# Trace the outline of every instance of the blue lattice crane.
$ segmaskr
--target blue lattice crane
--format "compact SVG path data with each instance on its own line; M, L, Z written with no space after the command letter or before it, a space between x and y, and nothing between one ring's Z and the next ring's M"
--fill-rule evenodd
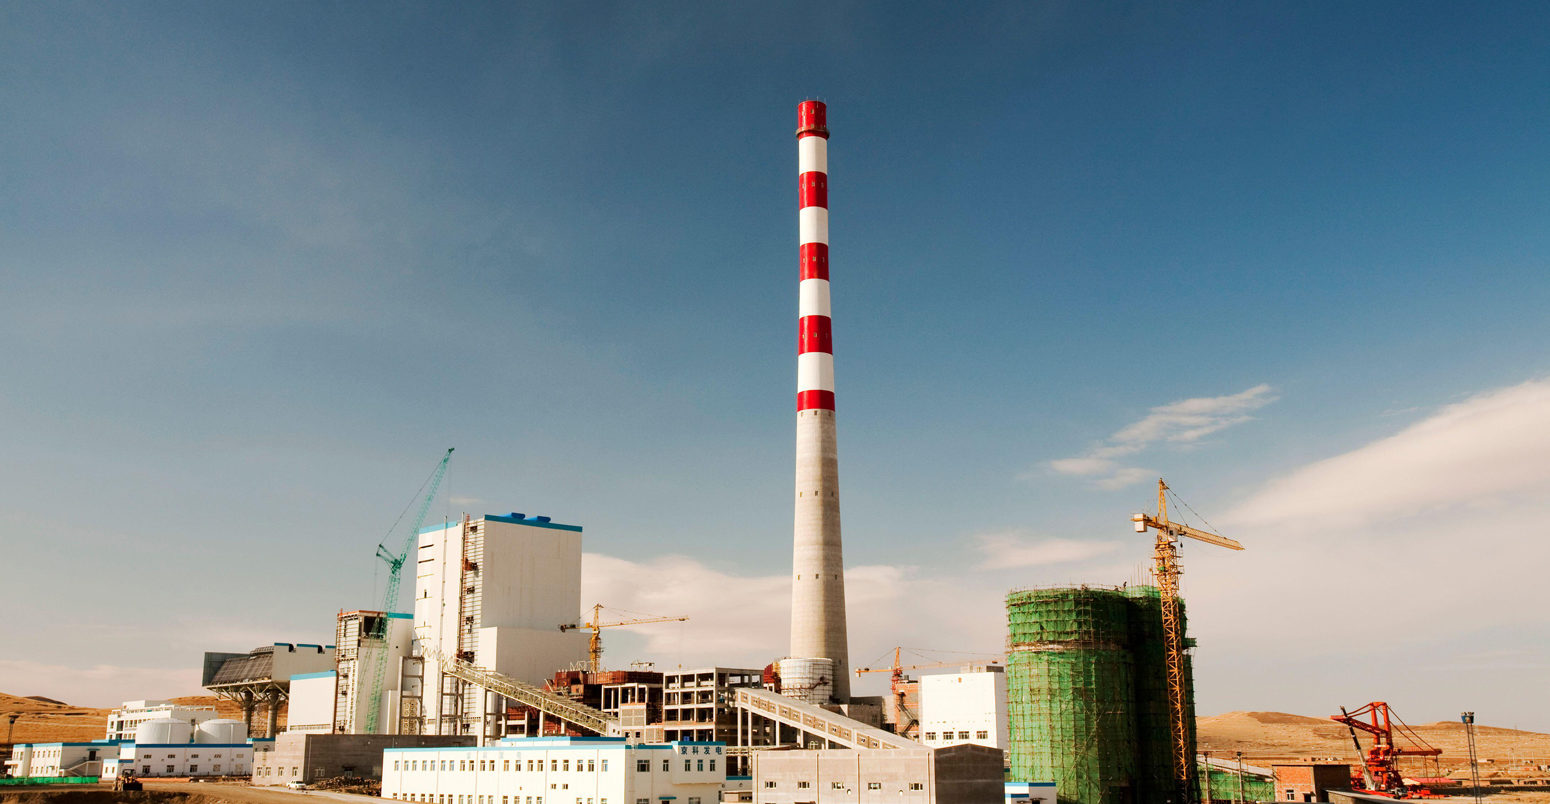
M402 571L409 555L416 549L420 529L446 472L454 448L449 447L426 483L427 491L408 529L402 548L395 554L380 542L375 555L389 566L389 573L381 610L385 614L379 620L372 637L383 639L372 674L371 684L366 690L369 700L365 733L377 733L384 689L383 685L390 647L387 643L389 617L397 608Z

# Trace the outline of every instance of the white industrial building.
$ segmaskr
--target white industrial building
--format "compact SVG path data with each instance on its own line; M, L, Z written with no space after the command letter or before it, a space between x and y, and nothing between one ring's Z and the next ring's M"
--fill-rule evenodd
M508 738L481 748L443 748L387 749L383 756L382 798L439 804L657 804L668 800L678 804L715 804L726 781L726 745L719 743L632 744L619 737L543 737L539 738Z
M216 708L208 706L185 706L165 700L126 701L121 707L111 710L107 723L106 740L134 740L137 727L148 721L170 719L196 725L217 718Z
M932 748L963 744L976 744L1005 750L1008 745L1007 699L1005 673L1003 667L988 665L957 672L926 675L920 678L920 741Z
M438 661L444 658L459 660L540 687L557 670L586 660L587 636L579 631L562 632L557 626L579 621L582 528L513 513L438 525L421 530L415 561L414 637L423 663L408 662L400 707L404 730L427 734L492 736L499 733L498 721L504 716L504 699L439 671Z
M12 777L21 778L97 777L101 775L103 762L118 752L118 744L107 741L89 742L62 742L13 745L11 757L5 762L7 774Z
M296 733L399 734L399 712L404 686L405 660L410 656L413 638L412 615L371 611L349 611L338 614L336 629L335 668L325 671L297 674L290 677L287 731ZM369 716L374 700L377 707L377 719L373 725ZM380 695L373 695L373 689L381 689Z
M753 752L752 762L752 801L756 804L932 804L1003 804L1007 796L1003 779L1003 751L976 745L961 745L938 749L920 747L876 750L832 749Z

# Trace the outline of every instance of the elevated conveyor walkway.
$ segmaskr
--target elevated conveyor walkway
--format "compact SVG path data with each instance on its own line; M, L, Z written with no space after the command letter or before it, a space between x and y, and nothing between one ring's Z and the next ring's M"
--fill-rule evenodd
M544 716L551 717L586 731L605 736L616 734L619 730L618 721L602 711L554 694L505 675L477 667L465 661L443 656L436 656L441 672L539 711Z
M923 744L894 734L831 711L759 688L737 688L735 703L741 717L743 712L765 718L778 724L827 741L826 746L854 749L905 749L926 750Z

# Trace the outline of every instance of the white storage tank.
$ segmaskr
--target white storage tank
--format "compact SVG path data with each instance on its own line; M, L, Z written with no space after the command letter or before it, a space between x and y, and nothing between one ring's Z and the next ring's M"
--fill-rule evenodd
M200 723L195 734L195 741L199 743L214 744L241 744L247 742L248 736L244 721L232 719L212 719Z
M833 660L826 658L783 658L776 665L780 678L780 694L801 701L814 704L829 703L833 693Z
M192 725L188 722L170 718L148 720L135 729L135 741L136 745L157 744L186 744L192 741Z

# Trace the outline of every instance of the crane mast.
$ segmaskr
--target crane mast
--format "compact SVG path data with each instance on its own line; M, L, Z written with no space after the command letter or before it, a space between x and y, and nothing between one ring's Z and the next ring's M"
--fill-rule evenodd
M1164 656L1174 780L1178 788L1177 802L1189 800L1196 767L1189 739L1187 688L1184 671L1184 635L1179 594L1179 576L1182 572L1178 556L1179 538L1187 537L1235 550L1243 550L1243 546L1234 540L1168 520L1167 507L1167 483L1158 478L1158 515L1137 514L1132 516L1135 532L1144 533L1149 529L1157 531L1154 546L1154 573L1159 590L1164 647Z
M397 606L403 568L408 556L416 547L420 529L442 481L455 448L448 448L427 482L428 489L409 528L402 548L395 554L379 543L376 556L388 564L389 572L382 607L383 616L371 637L383 639L383 643L374 662L371 683L366 690L369 697L365 733L376 734L380 718L384 679L389 652L389 616ZM362 632L361 639L369 636Z

